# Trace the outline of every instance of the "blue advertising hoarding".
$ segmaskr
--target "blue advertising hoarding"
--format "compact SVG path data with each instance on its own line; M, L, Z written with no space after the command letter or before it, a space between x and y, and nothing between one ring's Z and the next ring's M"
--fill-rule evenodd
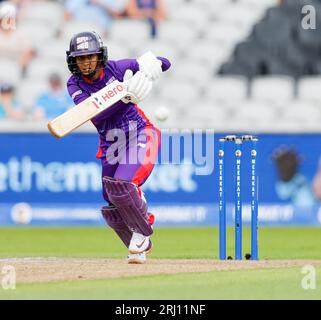
M0 225L10 225L21 223L36 225L103 224L99 209L104 203L102 195L100 160L95 158L98 144L97 135L89 133L74 134L59 140L45 133L1 133L0 138ZM321 172L319 175L319 159L321 155L321 134L260 134L258 166L259 178L259 214L260 224L275 225L321 225L320 205L321 191ZM200 140L196 140L196 134L192 135L192 141L187 142L188 148L184 150L184 139L179 131L173 134L183 144L177 145L165 137L170 135L165 132L162 138L164 149L170 149L169 159L156 165L143 190L150 206L150 211L156 215L156 226L167 225L215 225L218 221L218 209L217 140L224 134L203 133ZM250 222L249 195L249 148L244 144L242 178L243 182L245 205L243 215L245 224ZM226 159L227 177L228 223L233 223L233 175L232 160L233 146L227 146ZM179 161L168 161L175 157L174 153L178 154ZM201 166L199 159L207 159ZM185 151L190 147L192 152ZM201 144L201 149L195 152Z

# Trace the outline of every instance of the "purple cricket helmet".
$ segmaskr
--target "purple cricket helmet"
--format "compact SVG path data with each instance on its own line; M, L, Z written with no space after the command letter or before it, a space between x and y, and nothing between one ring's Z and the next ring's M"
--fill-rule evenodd
M66 58L68 67L72 74L77 75L81 74L77 66L75 57L84 55L95 54L100 54L100 59L101 67L105 67L107 63L108 56L107 51L107 47L103 45L103 42L100 36L96 32L93 31L89 32L83 32L75 34L71 39L69 47L69 50L66 51Z

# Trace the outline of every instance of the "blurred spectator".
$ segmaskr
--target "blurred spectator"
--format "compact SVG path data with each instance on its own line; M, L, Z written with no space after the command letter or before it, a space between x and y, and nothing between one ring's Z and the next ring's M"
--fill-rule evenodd
M166 15L165 6L164 0L128 0L127 5L127 14L130 18L137 19L146 19L150 25L151 31L151 38L155 38L157 34L157 25L166 19Z
M18 16L18 20L19 19L20 13L23 17L25 9L30 6L36 2L43 2L48 0L14 0L9 0L11 4L13 4L16 8Z
M37 98L35 106L36 106L34 114L34 118L37 120L52 119L56 117L66 111L69 107L73 105L73 103L70 97L62 83L61 77L57 74L51 74L49 78L49 90L43 93Z
M34 51L32 48L31 43L27 36L16 26L16 8L9 1L5 1L0 4L0 57L3 58L11 59L16 62L17 60L21 68L22 77L26 72L28 64L34 55Z
M2 84L0 87L0 119L21 120L25 119L24 118L24 114L20 107L20 103L16 100L15 95L15 89L13 85L9 84Z
M282 200L287 200L292 202L292 204L299 206L312 206L317 202L313 194L311 184L308 180L303 174L299 172L299 167L302 161L301 157L300 157L296 151L286 146L282 146L275 150L272 157L275 162L278 175L278 180L275 187L278 197Z
M65 11L64 15L66 21L73 19L77 21L94 23L103 30L105 36L107 36L109 32L114 18L122 15L125 9L125 0L66 0L65 5Z
M315 195L318 200L321 200L321 159L320 157L319 164L316 174L313 178L313 191Z

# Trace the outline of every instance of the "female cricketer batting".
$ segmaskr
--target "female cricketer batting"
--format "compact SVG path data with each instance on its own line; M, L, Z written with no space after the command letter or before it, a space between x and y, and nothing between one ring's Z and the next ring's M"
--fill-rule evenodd
M113 229L129 250L127 259L128 263L144 263L146 259L146 254L150 252L153 245L150 239L153 229L154 216L148 213L148 206L140 188L152 172L160 143L160 132L153 125L136 104L146 97L152 88L152 82L158 78L162 72L170 68L170 62L165 58L150 54L148 59L127 59L116 61L108 60L107 51L99 35L94 32L83 32L73 36L70 42L70 49L66 52L68 67L72 74L67 83L68 91L75 104L79 104L94 93L116 80L126 83L128 92L131 94L131 98L126 97L91 120L99 134L99 148L96 157L101 159L102 171L103 196L109 205L102 208L102 215L109 226Z

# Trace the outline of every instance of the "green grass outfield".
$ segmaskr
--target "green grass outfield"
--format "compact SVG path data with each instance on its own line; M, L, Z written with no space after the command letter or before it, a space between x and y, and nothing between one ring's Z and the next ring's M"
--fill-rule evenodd
M274 299L284 298L289 299L321 299L321 267L316 268L317 285L315 290L305 290L300 286L303 275L300 268L294 267L283 269L267 269L224 271L215 271L207 273L183 273L171 275L165 275L95 280L85 280L31 284L18 284L16 290L4 290L0 288L0 299L9 299L13 298L24 299L66 299L70 298L83 299L223 299L228 298L237 299L241 298ZM126 250L110 229L102 228L0 228L0 258L33 257L92 258L125 258ZM218 229L212 228L159 228L153 236L155 246L150 258L183 259L218 259ZM321 259L321 228L261 228L259 232L259 250L261 259ZM250 251L249 241L250 237L249 229L244 229L244 253ZM228 244L228 254L233 255L233 230L229 229L228 236L230 240Z

